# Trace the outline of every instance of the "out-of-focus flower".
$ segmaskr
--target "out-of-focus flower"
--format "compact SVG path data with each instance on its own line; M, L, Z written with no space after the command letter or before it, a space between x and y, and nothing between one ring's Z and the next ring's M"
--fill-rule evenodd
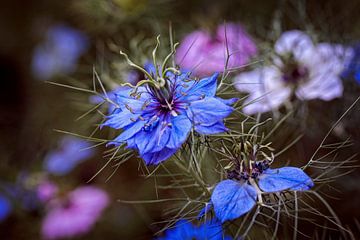
M224 236L222 226L220 223L213 220L205 222L198 227L194 225L190 222L183 220L179 220L172 229L168 229L165 233L164 237L159 238L159 240L203 240L207 239L216 240L230 240L231 238L227 236Z
M181 146L185 141L190 131L193 127L199 134L213 134L225 131L227 130L223 123L223 119L229 115L233 110L231 106L237 99L224 100L215 96L216 92L218 74L199 80L194 80L190 78L188 73L175 74L168 72L163 87L157 88L151 85L142 86L138 87L135 93L133 88L125 87L116 92L116 101L118 108L107 119L103 126L109 126L116 129L123 129L124 131L109 144L118 146L126 142L128 148L137 149L147 165L158 164L173 155ZM147 68L154 78L156 74L153 66L148 66Z
M260 189L265 193L281 192L285 190L300 191L309 190L314 184L310 177L299 168L293 167L284 167L276 169L270 169L268 164L265 160L264 162L258 162L253 164L251 169L243 168L243 170L233 170L228 172L228 179L224 180L217 184L211 196L211 203L214 209L216 217L222 222L238 218L252 209L256 203L259 194L262 194L256 189Z
M225 68L227 59L228 57L227 69L238 68L248 63L251 58L258 52L254 42L240 24L228 23L219 26L216 31L216 33L213 37L208 31L200 30L196 31L186 36L182 41L176 53L176 63L180 65L181 68L191 71L198 76L206 76L211 74L214 72L222 72ZM229 52L227 56L227 48Z
M91 157L94 153L94 151L89 143L81 139L74 137L70 136L66 136L61 141L59 149L53 151L48 154L44 162L44 168L49 172L55 175L63 175L69 173L73 169L80 163L86 160Z
M352 53L351 49L342 46L338 44L320 43L315 46L309 36L300 31L294 30L283 33L274 46L276 55L273 60L273 65L258 68L252 71L239 74L235 79L235 86L239 91L246 92L250 94L245 103L245 104L252 103L244 107L244 113L251 114L265 112L279 107L293 96L302 100L319 99L327 101L342 96L343 88L340 75L344 68L346 60Z
M353 52L353 53L349 60L347 66L346 64L346 68L342 74L343 77L346 78L353 77L360 85L360 43L358 43L352 48Z
M12 210L12 206L8 198L7 199L4 195L0 195L0 222L6 219L10 214Z
M35 48L32 61L32 70L35 77L41 80L45 80L49 79L55 75L60 73L63 74L68 74L73 72L76 68L78 59L88 48L89 43L87 37L82 32L67 26L61 25L57 25L52 27L47 31L45 39L40 45Z
M53 183L49 181L44 181L37 186L37 193L38 199L42 202L46 202L54 198L58 191L58 187Z
M42 228L42 236L46 239L70 238L76 236L89 232L104 210L107 206L109 201L108 195L101 189L94 187L80 187L69 193L66 199L57 199L50 203L50 208L43 221Z
M29 211L36 209L39 207L39 203L36 192L32 187L28 184L30 179L28 174L25 172L20 172L17 177L17 179L15 183L11 182L4 182L0 184L1 185L0 187L3 191L3 196L5 196L12 200L11 201L15 203L14 206L19 207L20 207L24 210Z

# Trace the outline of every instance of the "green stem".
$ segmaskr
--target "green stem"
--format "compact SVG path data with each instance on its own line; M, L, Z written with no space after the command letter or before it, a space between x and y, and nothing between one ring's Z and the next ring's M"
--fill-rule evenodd
M210 191L207 188L204 183L196 173L197 172L194 172L193 168L189 168L192 170L187 169L180 161L176 160L175 163L180 169L188 174L190 174L197 184L204 190L206 195L209 196L211 195Z

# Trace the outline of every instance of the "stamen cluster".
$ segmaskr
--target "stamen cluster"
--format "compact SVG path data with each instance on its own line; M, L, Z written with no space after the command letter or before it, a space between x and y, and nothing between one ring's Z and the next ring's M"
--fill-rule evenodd
M264 160L264 161L255 162L251 164L251 168L248 168L243 165L241 169L243 170L238 169L230 170L227 173L227 178L231 180L233 180L233 179L238 181L243 180L247 180L250 178L257 179L265 170L269 168L270 165L268 160Z

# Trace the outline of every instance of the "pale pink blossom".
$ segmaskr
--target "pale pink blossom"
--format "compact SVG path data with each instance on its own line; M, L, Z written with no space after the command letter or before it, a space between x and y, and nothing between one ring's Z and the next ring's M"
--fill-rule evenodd
M302 31L292 30L282 34L275 44L274 48L275 54L272 64L257 68L253 71L241 73L235 78L235 86L239 91L250 93L245 102L245 106L243 110L246 114L252 114L265 112L278 108L293 96L301 100L320 99L326 101L342 96L343 90L342 82L340 76L351 54L351 50L339 44L321 43L315 45L309 36Z

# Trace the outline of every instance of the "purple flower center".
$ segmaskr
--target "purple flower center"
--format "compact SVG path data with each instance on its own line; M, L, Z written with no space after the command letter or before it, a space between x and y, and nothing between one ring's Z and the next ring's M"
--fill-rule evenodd
M176 108L176 104L174 104L174 99L170 98L166 99L167 98L159 98L161 99L157 99L158 103L157 108L156 108L159 113L163 113L164 114L168 113L172 111Z
M175 79L171 81L167 79L167 83L168 83L166 87L160 89L156 89L152 87L149 87L148 91L152 97L154 102L156 102L155 108L153 109L154 113L158 116L163 116L168 114L177 115L182 108L184 108L184 104L180 101L178 97L176 97L176 93L177 89L179 86ZM177 76L174 77L177 78Z
M72 200L68 198L67 198L62 202L61 206L64 210L68 210L73 208L74 206L74 204Z
M290 63L292 64L288 64L283 70L283 73L282 78L285 83L292 84L296 84L302 81L305 81L309 74L309 71L307 67L299 65L300 64L294 63Z
M143 131L152 131L158 124L162 124L162 128L164 129L168 126L170 126L170 116L176 116L180 114L181 111L185 109L187 104L182 101L176 96L178 84L174 81L167 80L168 85L163 88L159 89L149 86L147 90L150 95L151 95L153 104L149 104L152 106L146 107L148 114L147 122L144 126Z
M237 169L233 170L229 170L227 173L227 177L228 179L240 181L241 180L247 180L250 178L257 179L265 170L269 168L269 162L266 160L264 161L252 163L251 168L250 168L243 166L242 170Z

